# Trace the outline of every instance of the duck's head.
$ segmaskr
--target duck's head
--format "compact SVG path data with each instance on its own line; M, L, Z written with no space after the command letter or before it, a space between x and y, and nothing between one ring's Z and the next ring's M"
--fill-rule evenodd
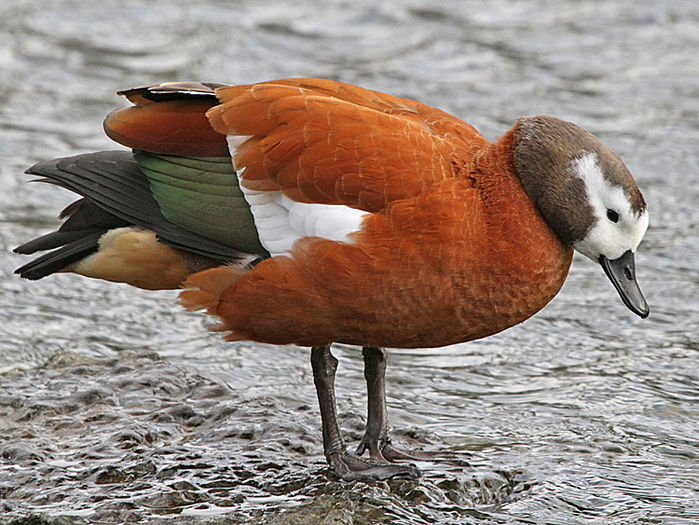
M515 127L514 151L515 167L527 194L537 206L546 221L564 242L601 265L628 308L643 318L648 316L649 308L636 280L634 254L646 231L649 221L646 203L632 176L620 158L592 134L572 123L546 116L519 119Z

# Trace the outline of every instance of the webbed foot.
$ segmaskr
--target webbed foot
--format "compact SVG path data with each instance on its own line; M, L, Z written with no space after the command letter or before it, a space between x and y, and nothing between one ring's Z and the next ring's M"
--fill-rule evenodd
M348 481L372 481L383 480L395 477L402 477L415 479L421 476L420 470L414 464L394 464L387 461L383 462L372 459L368 459L362 458L354 454L345 451L341 453L334 453L327 456L328 462L335 473L339 478Z

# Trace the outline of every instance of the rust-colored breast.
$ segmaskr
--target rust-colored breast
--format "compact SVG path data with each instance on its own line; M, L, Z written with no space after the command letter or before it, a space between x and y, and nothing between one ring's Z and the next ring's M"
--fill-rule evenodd
M214 311L224 319L222 327L234 339L250 339L274 343L323 344L335 341L353 344L399 347L421 347L440 346L484 337L523 321L547 304L564 284L573 251L560 242L525 195L512 167L511 132L495 145L486 145L472 157L462 157L460 168L407 197L392 199L382 210L368 217L353 244L306 238L296 244L291 257L275 257L261 263L222 293Z

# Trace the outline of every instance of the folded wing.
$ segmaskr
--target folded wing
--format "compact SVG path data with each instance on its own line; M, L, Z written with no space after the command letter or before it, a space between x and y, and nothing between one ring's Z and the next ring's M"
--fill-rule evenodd
M345 205L372 212L381 210L394 200L418 195L433 183L457 175L459 159L469 158L471 153L486 141L469 125L439 110L411 100L400 98L329 80L315 79L292 79L242 86L221 87L216 92L221 103L206 113L214 130L227 136L236 169L243 170L241 185L255 191L282 191L295 201Z

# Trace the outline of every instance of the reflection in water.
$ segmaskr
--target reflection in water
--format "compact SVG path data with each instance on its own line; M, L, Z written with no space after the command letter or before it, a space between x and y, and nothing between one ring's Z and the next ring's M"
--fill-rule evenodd
M0 461L0 516L5 519L42 514L107 524L161 518L182 522L221 518L224 523L562 523L697 522L698 437L696 424L698 327L696 225L699 221L696 177L698 132L692 103L698 59L691 54L699 22L692 2L617 2L595 5L576 2L513 3L502 0L467 4L436 2L364 2L294 5L282 2L127 2L108 6L67 1L0 5L0 87L4 104L0 105L0 245ZM557 300L524 325L483 341L436 350L393 350L389 361L388 398L396 439L409 447L454 450L459 460L421 464L423 479L366 485L338 483L329 477L322 454L317 409L306 349L225 343L202 327L203 317L178 310L173 292L152 293L63 275L30 284L11 275L22 259L9 253L10 248L55 226L55 213L73 197L54 188L26 184L22 170L39 159L116 147L100 134L100 119L119 102L115 90L165 80L252 81L303 75L327 76L422 100L462 116L493 139L522 115L549 114L573 120L596 133L626 160L648 199L652 225L637 257L639 279L654 312L646 322L631 318L598 268L580 257ZM355 443L362 435L365 404L360 352L340 345L337 387L343 428Z

